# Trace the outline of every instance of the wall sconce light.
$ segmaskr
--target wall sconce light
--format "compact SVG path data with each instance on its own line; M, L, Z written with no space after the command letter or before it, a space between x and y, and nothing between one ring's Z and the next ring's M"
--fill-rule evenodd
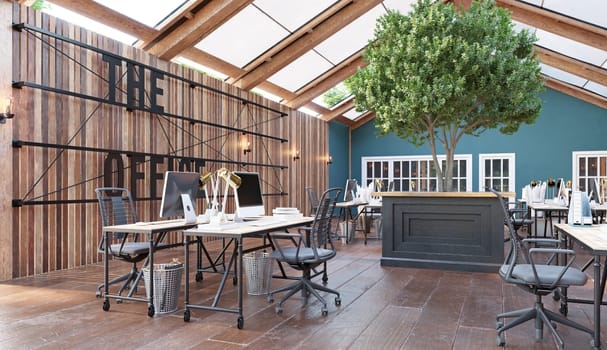
M246 155L251 152L250 143L251 142L247 141L245 143L245 147L243 149L243 154Z
M10 97L9 99L8 97L8 102L5 109L5 112L1 113L0 114L0 122L1 124L5 124L6 123L6 119L11 119L15 116L13 115L15 114L11 113L12 107L12 97Z
M300 155L298 150L295 150L293 153L293 161L299 160L300 159Z
M332 162L332 156L329 155L327 159L327 163L328 165L332 164L333 160Z

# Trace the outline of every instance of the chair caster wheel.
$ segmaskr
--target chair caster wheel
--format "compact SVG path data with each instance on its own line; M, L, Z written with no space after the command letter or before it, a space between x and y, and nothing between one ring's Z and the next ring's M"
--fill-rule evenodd
M153 317L155 313L155 309L153 305L150 305L148 308L148 313L147 313L149 317Z
M274 301L274 299L272 295L268 295L267 300L269 303L273 303Z
M341 305L341 301L340 297L336 297L335 300L335 304L336 306L340 306Z
M321 314L322 312L322 316L327 316L328 314L328 310L327 308L323 308Z
M502 323L504 322L498 321L496 323L496 329L498 329L502 328L504 324Z
M560 300L560 296L558 292L554 292L552 297L554 301L558 301Z
M202 272L197 272L195 276L195 281L198 282L202 281L203 280L203 276Z
M496 341L496 345L500 346L504 346L505 344L505 339L502 335L498 335Z
M277 314L281 314L283 312L283 308L279 306L278 305L275 309L275 311Z
M102 292L99 290L96 291L96 296L97 298L101 298L102 296Z
M238 317L237 322L237 328L239 329L243 329L244 325L244 318L242 317Z
M184 315L184 322L189 322L190 320L191 315L190 310L185 310Z
M110 305L109 300L105 299L107 300L104 300L102 308L105 311L109 311L110 307Z

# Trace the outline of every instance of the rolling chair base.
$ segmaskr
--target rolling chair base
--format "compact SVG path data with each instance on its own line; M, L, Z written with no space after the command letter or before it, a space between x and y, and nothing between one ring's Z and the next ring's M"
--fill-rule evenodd
M268 294L268 302L274 302L273 294L288 291L277 304L276 309L276 313L282 313L282 303L299 291L302 291L302 306L306 306L308 301L308 297L311 293L323 304L322 311L323 316L328 315L328 309L326 300L318 293L318 290L334 294L336 295L335 304L337 306L341 305L341 300L339 292L313 282L307 279L303 278L294 283L291 284L273 291Z

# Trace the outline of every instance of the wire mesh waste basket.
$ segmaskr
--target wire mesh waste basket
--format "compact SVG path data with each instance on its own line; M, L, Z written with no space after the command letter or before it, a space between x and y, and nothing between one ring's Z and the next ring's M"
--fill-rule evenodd
M161 314L175 312L177 308L178 301L180 290L182 274L184 269L183 263L175 262L162 264L154 264L153 284L154 292L154 298L153 302L155 307L155 314ZM150 283L150 271L149 267L144 267L143 270L146 295L149 299Z
M263 295L269 293L272 276L273 266L273 258L270 257L270 253L264 252L254 252L243 255L243 259L244 269L246 280L247 291L249 295Z

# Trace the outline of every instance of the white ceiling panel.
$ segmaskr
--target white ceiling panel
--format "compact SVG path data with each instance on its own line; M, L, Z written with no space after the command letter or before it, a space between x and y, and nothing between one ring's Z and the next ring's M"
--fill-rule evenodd
M293 32L306 23L325 10L333 4L336 0L311 0L301 1L267 0L256 0L253 4L283 26L289 31Z
M599 66L603 64L607 58L607 52L563 37L549 32L538 29L536 33L539 39L537 44L555 51L567 56L572 57Z
M405 14L405 15L409 13L411 9L411 5L417 2L417 0L386 0L382 3L390 10L398 10L401 14Z
M323 73L333 67L329 62L313 51L309 51L270 77L268 81L280 86L292 92L296 91L304 85Z
M123 0L93 0L96 2L123 14L133 19L150 27L154 27L187 1L181 0L131 0L127 1Z
M578 76L544 64L540 64L541 66L541 72L548 76L567 83L580 87L584 86L587 82L587 80Z
M553 11L581 20L607 29L607 1L603 0L585 0L581 1L563 0L545 0L541 1L537 0L526 0L524 1L544 8Z
M343 114L345 117L351 120L354 120L364 113L366 112L357 112L354 107L353 109L350 110Z
M254 6L249 5L196 45L196 47L232 64L241 68L277 43L284 38L290 33Z
M348 57L366 46L369 40L373 38L376 20L382 15L387 14L382 5L378 5L363 15L328 38L316 47L315 50L336 65Z
M607 97L607 86L606 86L596 83L590 81L586 84L585 88L600 95L604 97Z

